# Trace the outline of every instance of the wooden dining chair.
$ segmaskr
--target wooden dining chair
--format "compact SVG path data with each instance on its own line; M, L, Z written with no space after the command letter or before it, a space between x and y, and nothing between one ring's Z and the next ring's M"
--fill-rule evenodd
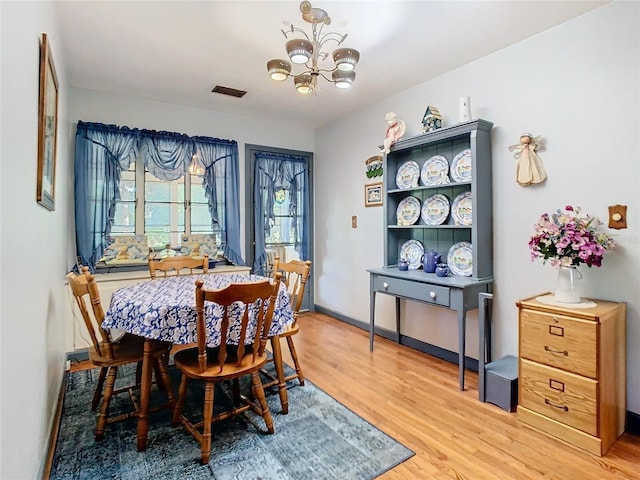
M288 395L286 390L288 382L297 378L300 385L304 386L304 377L292 337L300 331L297 321L311 267L312 261L292 260L286 263L280 263L280 256L275 256L273 271L280 274L287 288L295 321L281 334L270 339L273 354L271 360L274 364L276 372L275 376L263 368L260 372L270 380L263 384L265 388L278 385L282 414L288 414ZM285 337L294 364L295 372L285 377L280 339Z
M67 279L92 342L88 352L90 362L100 369L97 385L91 403L92 410L96 410L102 398L102 404L97 420L95 439L102 440L107 424L138 416L138 403L134 393L140 389L140 369L144 351L144 338L127 333L116 342L112 342L108 331L101 327L104 315L99 292L94 276L89 272L88 267L82 267L80 274L68 273ZM160 375L160 379L156 378L156 383L166 392L168 399L168 406L154 407L154 411L160 408L173 407L174 401L166 360L171 344L163 342L153 342L151 354L154 359L154 366ZM128 393L133 405L133 410L113 417L109 417L109 405L113 396L124 392ZM114 388L118 372L118 368L128 364L137 364L135 384L116 389ZM87 308L87 298L92 308Z
M173 416L173 425L182 423L187 431L192 434L201 445L201 458L203 465L209 462L211 450L212 423L252 410L264 419L268 433L275 431L258 370L267 362L266 344L271 324L280 282L265 280L260 282L232 284L221 290L208 290L203 287L203 280L197 279L195 292L197 319L197 347L179 351L174 354L175 364L182 374L178 397ZM182 413L189 380L205 381L203 420L195 424ZM220 347L208 348L205 342L208 336L205 305L212 302L222 308L220 324ZM216 383L232 379L233 406L229 409L214 415L214 390ZM241 395L239 379L247 375L251 376L251 396ZM250 311L256 322L255 335L251 339L249 331Z
M176 274L174 275L180 275L183 270L189 270L189 274L194 274L194 269L202 269L204 273L208 273L209 259L208 255L205 255L201 258L196 258L189 256L184 256L168 257L160 259L154 259L153 256L149 256L148 259L149 271L151 279L156 279L156 271L161 271L164 277L166 277L170 271Z

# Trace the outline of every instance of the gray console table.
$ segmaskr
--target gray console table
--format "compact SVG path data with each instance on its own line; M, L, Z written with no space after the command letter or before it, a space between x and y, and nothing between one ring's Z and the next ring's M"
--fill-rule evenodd
M367 270L370 274L370 351L373 351L375 319L375 299L378 292L394 296L396 304L396 341L400 343L400 299L402 298L442 307L457 311L458 335L458 348L459 382L460 390L464 390L465 348L466 318L466 312L478 308L479 292L489 292L494 278L482 279L476 279L458 276L438 277L434 274L426 273L422 270L401 271L395 266Z

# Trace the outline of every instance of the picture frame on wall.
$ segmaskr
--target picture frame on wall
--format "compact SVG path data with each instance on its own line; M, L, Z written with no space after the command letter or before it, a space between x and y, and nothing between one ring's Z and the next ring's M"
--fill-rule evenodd
M377 183L369 184L364 185L365 207L378 206L383 206L383 190L382 192L383 185L382 181Z
M51 211L55 210L55 188L58 110L58 82L50 45L47 35L43 33L40 45L39 89L38 154L37 181L37 202Z

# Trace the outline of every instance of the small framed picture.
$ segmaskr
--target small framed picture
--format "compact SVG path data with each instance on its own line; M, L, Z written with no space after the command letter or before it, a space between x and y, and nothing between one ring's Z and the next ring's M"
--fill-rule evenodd
M383 182L378 182L380 183L366 184L364 187L365 203L365 207L378 206L383 205Z

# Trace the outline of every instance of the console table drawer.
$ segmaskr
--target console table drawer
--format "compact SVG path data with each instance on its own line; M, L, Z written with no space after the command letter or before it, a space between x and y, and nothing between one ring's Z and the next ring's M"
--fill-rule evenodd
M450 289L442 286L383 276L374 276L374 290L377 291L387 293L401 297L405 297L425 302L448 307L450 304Z

